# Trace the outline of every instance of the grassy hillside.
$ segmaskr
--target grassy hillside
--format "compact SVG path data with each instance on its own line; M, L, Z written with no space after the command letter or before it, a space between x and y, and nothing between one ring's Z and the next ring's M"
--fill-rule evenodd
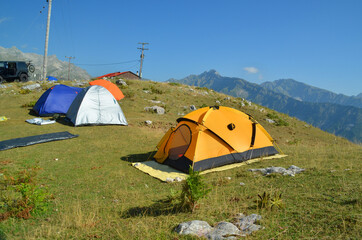
M194 239L189 237L179 236L172 231L179 223L192 220L204 220L212 224L222 221L230 221L236 213L260 213L263 218L260 223L264 228L246 239L361 239L361 165L362 147L313 127L295 119L254 104L250 106L239 98L229 97L204 88L191 87L174 83L162 83L147 81L128 81L128 86L121 89L126 96L120 103L130 126L96 126L74 127L57 122L51 125L39 126L28 124L24 120L32 118L27 107L21 107L36 101L50 85L44 85L42 91L22 92L20 83L7 84L8 88L0 88L0 116L5 115L9 120L0 123L0 141L15 138L52 132L67 131L80 136L73 139L34 145L0 152L0 177L16 177L20 171L37 172L31 179L40 188L46 189L52 195L50 203L42 214L35 214L27 219L11 217L0 222L0 238L11 239ZM155 202L167 198L171 189L180 190L182 183L167 184L153 178L132 167L131 162L145 161L168 128L175 125L177 117L190 112L190 104L199 107L215 105L218 100L221 105L235 108L250 114L264 126L288 157L260 162L226 171L204 175L205 181L212 189L207 199L202 200L200 207L194 213L182 212L170 212L159 207ZM273 166L288 167L292 164L307 170L293 177L277 175L264 176L252 173L247 169ZM257 209L255 201L262 192L272 193L280 192L285 205L285 209ZM145 106L163 105L167 114L159 115L143 111ZM271 117L283 122L282 126L268 123L265 119ZM1 204L7 196L6 191L1 191ZM151 120L154 124L147 126L144 120ZM156 105L150 100L163 102ZM2 203L0 210L6 208Z

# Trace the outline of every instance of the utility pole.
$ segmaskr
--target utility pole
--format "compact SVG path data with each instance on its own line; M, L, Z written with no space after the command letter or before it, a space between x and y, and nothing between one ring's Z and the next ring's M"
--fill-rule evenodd
M70 63L71 59L75 59L75 57L69 57L65 56L66 59L67 57L69 61L68 68L68 82L70 79Z
M141 50L142 50L140 58L141 58L140 63L140 67L139 76L142 80L142 70L144 55L144 50L149 50L148 48L144 48L144 44L145 45L150 43L140 42L137 44L142 44L142 48L137 48Z
M48 44L49 36L50 18L51 14L52 0L47 0L48 4L48 11L47 26L46 31L45 48L44 54L43 67L43 77L42 75L43 80L46 80L47 70L47 60Z

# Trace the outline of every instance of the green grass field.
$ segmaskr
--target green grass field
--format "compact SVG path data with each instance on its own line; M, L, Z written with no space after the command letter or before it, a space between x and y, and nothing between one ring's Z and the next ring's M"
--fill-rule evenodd
M0 177L15 176L22 170L35 171L34 183L40 188L47 189L52 196L44 212L31 215L28 219L12 217L0 221L0 238L7 239L197 239L178 235L172 231L181 222L193 220L204 220L212 225L220 221L230 221L236 213L259 213L263 218L260 224L265 228L250 235L245 239L361 239L361 173L362 147L308 125L298 120L254 104L242 106L243 100L227 96L208 89L148 81L127 81L128 86L121 89L126 97L119 102L130 126L92 126L74 127L57 122L51 125L38 126L25 123L26 119L34 118L29 112L30 107L21 107L37 100L50 85L44 84L41 91L21 92L21 83L6 84L8 88L0 89L0 116L6 116L9 120L0 122L0 141L9 139L54 132L66 131L80 136L73 139L40 144L0 151ZM217 100L221 105L232 107L252 115L274 138L288 158L269 160L221 172L206 174L203 179L212 189L207 198L202 200L195 213L168 211L161 208L155 203L167 197L172 189L180 191L182 183L163 183L132 167L131 162L145 161L169 127L176 125L176 120L180 115L190 112L189 106L202 107L216 105ZM263 176L247 169L273 166L288 167L294 165L307 169L294 177L277 175ZM254 201L264 192L272 193L281 192L285 208L281 209L259 209ZM143 107L156 105L149 100L161 101L167 113L162 115L145 112ZM285 121L287 126L277 126L269 123L265 120L268 113ZM154 122L150 127L145 124L146 119ZM0 197L7 198L7 192L3 190ZM68 86L72 83L62 82ZM2 203L0 210L5 208ZM246 183L241 187L240 182Z

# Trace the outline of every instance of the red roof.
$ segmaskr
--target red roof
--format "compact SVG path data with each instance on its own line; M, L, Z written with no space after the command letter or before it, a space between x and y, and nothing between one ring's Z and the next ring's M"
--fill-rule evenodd
M97 77L97 79L106 78L108 78L118 76L124 74L128 72L129 72L131 71L127 71L123 72L117 72L111 73Z

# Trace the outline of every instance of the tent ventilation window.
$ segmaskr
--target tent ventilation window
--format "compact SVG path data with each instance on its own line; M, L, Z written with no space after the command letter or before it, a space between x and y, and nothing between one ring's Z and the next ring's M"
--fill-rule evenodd
M190 128L186 125L182 125L174 132L173 137L173 138L169 151L169 159L172 160L176 160L180 158L184 155L188 148L191 142L191 132Z
M227 125L227 128L231 131L235 129L235 124L231 123Z

